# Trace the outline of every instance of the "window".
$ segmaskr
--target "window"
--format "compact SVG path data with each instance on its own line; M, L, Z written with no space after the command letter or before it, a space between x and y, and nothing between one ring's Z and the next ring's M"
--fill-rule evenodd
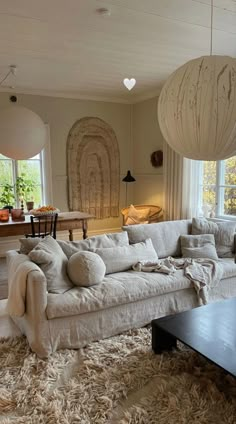
M17 198L15 185L16 179L19 176L25 175L25 178L32 181L34 185L33 192L29 194L28 198L24 199L24 201L28 201L33 200L36 206L41 205L43 202L44 195L43 191L42 162L42 155L41 153L36 156L27 160L18 160L18 161L10 159L0 154L0 173L1 177L0 184L0 197L2 193L3 188L6 183L13 186L14 194L16 200L15 202L15 206L19 206L20 199ZM2 203L1 206L5 206Z
M28 201L33 200L36 208L40 205L52 203L52 190L51 171L50 162L51 164L50 155L49 130L48 124L46 127L48 136L46 145L42 152L32 158L25 160L13 160L0 154L0 198L5 184L9 184L13 186L14 194L16 200L14 206L20 206L20 199L17 198L15 185L17 176L24 174L26 179L30 179L34 184L34 189L24 201ZM4 206L1 202L0 207Z
M200 202L203 213L206 216L229 217L236 217L236 155L230 158L225 160L214 162L201 162L201 169L200 176L201 174L200 189L201 196Z

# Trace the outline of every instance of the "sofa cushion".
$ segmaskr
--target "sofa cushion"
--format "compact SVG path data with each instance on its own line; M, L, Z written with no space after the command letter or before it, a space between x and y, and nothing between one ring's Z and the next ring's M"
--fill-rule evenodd
M181 243L181 249L183 257L196 258L207 258L215 260L219 260L218 259L217 251L216 253L214 234L204 234L202 235L189 235L180 237Z
M149 216L150 212L150 208L142 209L137 209L131 204L129 208L128 212L126 216L126 225L131 225L143 223L148 223Z
M49 293L47 297L47 307L46 312L48 319L78 315L106 309L119 305L128 304L132 302L136 302L156 296L160 296L171 293L173 297L173 311L175 302L175 293L179 291L192 288L192 284L190 280L184 276L184 270L180 269L173 274L169 275L157 273L152 273L129 271L106 275L102 283L87 288L81 287L75 287L63 294L55 295ZM218 259L223 268L223 277L219 284L224 285L224 279L231 277L236 277L236 265L233 258L227 258L223 259ZM189 306L188 303L185 304L186 310Z
M68 258L69 258L75 253L79 251L88 251L95 248L105 248L119 246L129 246L129 241L127 233L121 232L117 233L104 234L100 235L91 237L84 240L76 241L67 241L57 240L58 243Z
M105 264L106 268L106 274L114 273L119 272L125 271L129 269L139 261L149 261L154 262L158 260L158 257L153 246L151 239L148 239L142 242L127 246L110 248L99 248L92 250L96 253L101 257Z
M151 238L154 248L159 258L162 258L170 256L177 257L181 256L180 235L186 235L191 233L191 220L177 220L175 221L166 221L157 223L147 224L134 225L130 226L123 226L122 229L128 232L129 240L131 244L140 242L144 241L148 238Z
M230 278L232 277L236 277L236 265L234 259L235 258L219 258L218 263L222 266L223 270L223 275L220 284L222 283L224 279Z
M67 274L67 264L68 260L66 256L54 238L50 236L46 236L45 238L41 240L33 250L28 255L31 260L40 266L46 277L47 281L47 288L48 292L55 293L63 293L73 287L73 285L70 280Z
M106 267L103 261L100 256L95 253L86 251L81 251L83 252L78 252L72 255L68 261L67 267L67 271L70 279L75 285L87 287L100 283L103 279L105 275Z
M192 218L192 234L196 235L199 234L214 234L217 253L219 257L232 257L234 249L234 236L236 225L236 223L232 222L216 222L210 221L204 218Z
M182 269L177 271L172 275L167 275L156 273L150 273L130 271L106 275L102 283L87 288L81 287L75 287L63 294L57 295L48 294L47 308L46 312L48 319L84 314L88 312L93 312L109 308L118 305L126 304L150 298L154 296L161 295L168 293L173 293L173 298L176 291L193 287L190 280L184 276L184 272Z
M42 238L36 237L34 238L21 238L19 239L20 243L20 253L28 255L31 250L33 250L37 245L41 240L42 242Z

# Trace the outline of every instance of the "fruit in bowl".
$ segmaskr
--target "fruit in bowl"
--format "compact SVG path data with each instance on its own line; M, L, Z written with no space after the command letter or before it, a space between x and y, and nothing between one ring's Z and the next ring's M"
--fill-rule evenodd
M61 211L57 208L51 205L47 205L36 209L31 210L30 213L33 215L39 215L48 214L57 213Z

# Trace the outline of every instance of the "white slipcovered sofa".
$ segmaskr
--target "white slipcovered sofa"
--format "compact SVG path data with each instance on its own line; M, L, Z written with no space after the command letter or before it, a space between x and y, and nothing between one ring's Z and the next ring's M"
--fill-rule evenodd
M8 302L9 314L20 329L26 336L33 351L41 357L46 357L56 350L64 348L80 348L92 341L103 339L129 329L146 325L153 319L166 315L190 309L200 305L199 296L190 279L186 277L184 269L177 269L172 273L168 274L156 272L140 272L129 269L138 262L145 264L149 259L154 263L156 258L181 257L181 237L192 234L199 234L190 249L194 252L199 250L208 251L201 243L201 234L212 234L217 252L221 257L218 262L222 271L220 281L209 289L208 300L210 302L236 296L236 266L234 262L234 241L235 223L210 223L205 220L196 220L194 232L190 220L173 221L123 227L123 232L92 237L83 241L71 242L53 240L57 245L53 257L57 261L63 251L63 263L57 262L52 273L48 263L46 271L42 260L40 265L31 260L34 256L33 252L38 253L41 239L22 239L21 253L11 250L7 254L9 281L9 297ZM107 273L100 283L88 287L74 286L64 274L66 267L74 254L80 251L93 251L105 262ZM60 276L59 287L57 291L58 278L54 276L54 270ZM118 272L120 268L128 270ZM64 287L64 278L68 279Z

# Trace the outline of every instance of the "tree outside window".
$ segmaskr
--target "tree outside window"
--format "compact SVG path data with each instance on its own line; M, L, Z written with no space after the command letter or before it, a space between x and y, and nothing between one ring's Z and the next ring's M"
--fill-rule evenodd
M27 160L18 160L18 161L10 159L0 154L0 199L3 194L6 185L11 186L13 190L15 201L12 206L19 207L20 205L21 198L23 198L24 202L28 201L33 200L36 206L43 204L43 198L42 157L40 153L34 157ZM1 203L1 207L6 206ZM20 181L21 187L19 184Z
M203 211L210 216L212 214L219 217L222 216L236 216L236 155L223 161L212 161L202 162L202 182L201 186L202 192L202 207Z

